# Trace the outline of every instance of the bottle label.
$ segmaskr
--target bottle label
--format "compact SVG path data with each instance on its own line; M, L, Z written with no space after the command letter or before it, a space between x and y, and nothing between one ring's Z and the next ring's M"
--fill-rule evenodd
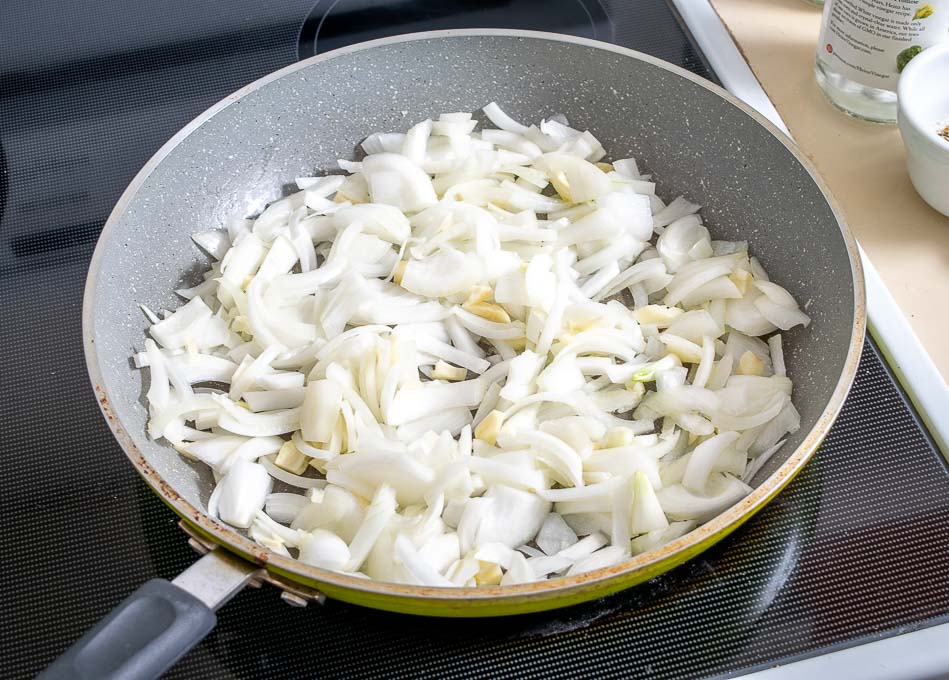
M947 38L949 29L949 0L826 0L816 56L827 68L863 85L895 92L899 74L912 57L924 49Z

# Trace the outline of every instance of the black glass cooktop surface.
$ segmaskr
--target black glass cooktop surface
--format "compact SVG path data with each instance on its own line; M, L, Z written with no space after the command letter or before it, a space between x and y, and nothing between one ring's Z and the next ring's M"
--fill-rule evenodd
M0 443L0 510L4 576L0 645L5 677L30 677L136 586L155 575L171 578L194 559L172 513L138 479L101 419L86 377L79 332L84 276L98 232L123 188L156 148L194 116L241 85L305 56L366 39L433 28L489 26L549 30L612 41L663 58L715 80L703 57L663 0L335 0L193 2L189 0L66 2L13 0L0 8ZM855 386L838 422L817 456L777 500L724 543L675 571L625 593L572 609L504 620L448 621L396 616L333 603L296 610L283 603L273 588L245 591L219 612L219 627L169 674L174 678L558 676L696 677L734 673L944 621L949 611L949 474L875 347L868 341Z
M301 57L324 52L357 42L420 31L459 28L500 28L544 30L612 42L615 36L612 19L596 0L560 0L556 2L545 0L457 0L450 2L435 0L412 0L401 2L386 0L334 0L329 3L319 3L314 7L301 32L300 47Z

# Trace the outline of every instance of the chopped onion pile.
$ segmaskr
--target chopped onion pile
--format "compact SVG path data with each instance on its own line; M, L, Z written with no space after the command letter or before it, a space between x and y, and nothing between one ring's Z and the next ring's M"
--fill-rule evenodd
M347 174L297 178L298 191L269 205L257 218L193 236L214 261L201 284L178 292L188 303L156 317L136 365L150 368L148 432L212 468L217 484L208 502L209 513L278 553L320 567L386 581L431 586L515 585L607 567L671 541L727 509L751 491L748 482L799 425L778 333L810 322L787 291L771 281L745 242L714 241L693 204L681 197L666 205L632 158L603 163L606 152L592 134L572 129L561 115L528 127L513 120L492 102L483 111L498 128L479 131L470 113L448 113L399 133L375 133L363 141L364 160L338 163Z

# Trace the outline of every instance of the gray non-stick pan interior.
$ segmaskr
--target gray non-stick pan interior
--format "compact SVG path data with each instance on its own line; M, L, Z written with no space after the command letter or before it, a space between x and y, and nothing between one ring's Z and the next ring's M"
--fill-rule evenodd
M835 216L812 177L788 149L754 119L718 95L677 72L623 54L560 40L495 35L442 37L352 50L306 65L240 97L201 124L171 150L139 188L100 246L100 275L93 291L92 330L104 387L121 422L150 464L187 500L203 508L210 489L210 472L187 463L168 445L147 441L142 377L130 367L129 355L142 348L146 323L137 303L156 310L180 305L172 290L195 282L208 261L188 239L194 231L220 227L232 216L252 216L281 194L296 176L338 171L335 160L354 158L357 143L374 131L400 131L422 119L444 112L475 111L492 100L517 119L536 122L555 113L565 113L573 126L594 132L614 159L634 156L658 183L658 195L667 200L681 194L704 205L702 213L716 238L748 241L773 279L788 288L812 316L812 326L785 334L785 348L803 426L759 476L758 483L781 464L815 425L845 370L855 319L854 284L848 249Z

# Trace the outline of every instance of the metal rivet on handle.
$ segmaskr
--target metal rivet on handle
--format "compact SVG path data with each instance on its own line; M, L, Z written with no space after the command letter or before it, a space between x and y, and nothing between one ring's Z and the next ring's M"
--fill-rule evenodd
M283 601L291 606L298 607L303 607L307 606L308 602L306 599L288 591L281 591L281 598Z
M194 538L189 538L188 541L189 546L199 555L203 556L209 552L209 549L206 545Z

